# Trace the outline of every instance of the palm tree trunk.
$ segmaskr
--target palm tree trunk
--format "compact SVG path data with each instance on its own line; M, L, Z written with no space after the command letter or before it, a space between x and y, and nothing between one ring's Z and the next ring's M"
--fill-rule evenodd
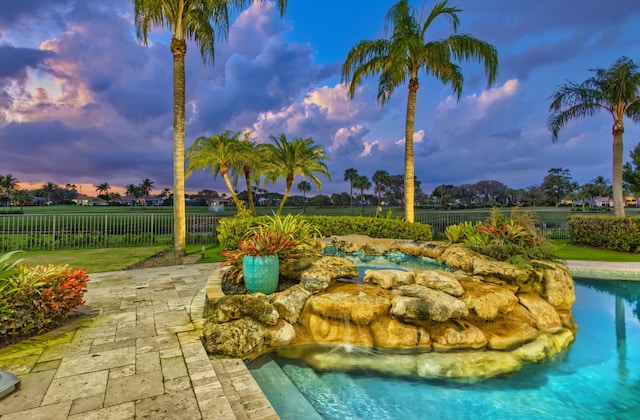
M350 179L350 205L351 213L353 216L353 179Z
M237 208L240 209L240 201L235 192L233 186L226 170L221 170L222 175L225 183L230 192L231 195L233 200L236 205Z
M254 217L257 215L252 191L251 186L250 171L244 170L244 171L249 204L250 209L251 213Z
M170 47L173 55L174 85L174 154L173 158L174 162L174 198L173 202L174 218L174 253L178 256L184 256L186 253L186 209L184 183L185 183L184 169L185 153L184 147L185 127L185 65L184 61L187 48L185 40L182 39L172 38Z
M620 122L614 123L613 130L614 141L613 142L613 172L612 176L613 196L615 216L624 217L625 215L624 201L622 185L622 173L623 141L622 136L624 129L621 119Z
M286 186L284 194L277 211L276 216L280 216L287 198L288 198L289 194L294 182L294 178L292 177L287 177L286 184Z
M417 77L412 75L409 84L409 91L407 101L406 123L405 134L405 165L404 186L405 208L405 218L407 222L414 222L414 188L415 190L414 177L415 170L413 137L414 129L417 92L419 85Z

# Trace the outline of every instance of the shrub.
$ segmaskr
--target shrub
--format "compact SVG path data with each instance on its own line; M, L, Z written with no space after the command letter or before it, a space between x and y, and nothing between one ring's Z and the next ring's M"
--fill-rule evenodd
M463 242L472 249L483 254L502 261L508 261L518 265L526 265L531 259L554 259L543 232L535 226L535 220L531 212L523 212L515 207L508 217L494 209L488 220L484 223L479 222L474 225L467 221L457 225L449 226L445 232L450 242Z
M376 238L386 238L409 239L426 241L433 239L430 225L417 223L409 223L400 219L394 219L346 216L296 216L296 223L303 221L310 224L319 237L326 237L334 235L343 235L356 234L365 235ZM253 218L227 218L221 219L218 228L218 240L222 249L229 250L237 248L239 243L251 228L260 224L269 223L267 215Z
M66 266L59 266L51 265L30 267L24 264L10 266L4 262L0 278L0 337L25 336L42 332L68 316L73 309L82 304L88 278L85 269L71 269ZM6 261L6 255L0 258L0 262Z
M571 242L578 244L586 245L601 249L625 252L638 252L640 249L640 217L589 216L576 216L569 217L568 222L568 235Z

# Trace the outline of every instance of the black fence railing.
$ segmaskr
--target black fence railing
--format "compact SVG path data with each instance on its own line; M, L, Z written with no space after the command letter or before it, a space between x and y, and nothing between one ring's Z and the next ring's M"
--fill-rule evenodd
M46 250L100 248L159 245L171 246L173 242L174 223L172 214L159 214L147 213L133 214L115 213L113 214L72 214L4 215L0 216L0 251L5 252L12 250ZM186 218L187 234L187 244L210 244L216 242L217 227L220 216L208 214L188 214Z

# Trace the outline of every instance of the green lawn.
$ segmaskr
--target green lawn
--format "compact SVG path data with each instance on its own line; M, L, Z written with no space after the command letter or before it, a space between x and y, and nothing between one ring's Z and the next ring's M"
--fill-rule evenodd
M566 260L596 261L611 262L640 262L640 255L636 254L602 250L591 248L578 246L570 244L568 240L550 240L554 253L560 258Z
M88 273L94 273L121 270L137 262L150 257L166 250L166 246L110 248L98 249L69 250L53 251L32 251L17 253L11 261L21 258L29 265L45 265L49 264L66 265L75 268L86 268ZM206 263L223 261L225 259L219 255L220 247L207 246L205 252L205 258L198 261L198 263ZM201 254L201 246L187 246L187 253Z

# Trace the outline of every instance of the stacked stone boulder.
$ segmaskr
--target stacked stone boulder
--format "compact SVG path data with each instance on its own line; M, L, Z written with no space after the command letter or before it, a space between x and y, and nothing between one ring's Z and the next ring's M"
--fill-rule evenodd
M571 312L575 297L572 277L566 266L559 262L541 261L526 269L505 262L493 261L459 244L375 239L353 235L331 238L331 244L340 250L361 255L395 252L436 259L452 270L429 270L410 272L397 269L367 270L362 282L353 282L358 276L357 267L350 261L334 256L308 257L283 261L281 274L300 283L284 291L267 296L261 294L225 296L211 304L203 333L203 341L210 354L225 357L253 357L274 349L282 353L306 354L292 349L305 345L326 344L361 350L355 353L333 352L307 352L306 362L319 369L372 369L395 375L415 375L427 378L482 378L514 372L527 363L539 363L557 354L574 342L576 328ZM401 352L393 355L384 354L392 348ZM383 354L370 355L373 347ZM407 349L415 349L414 354L406 355Z

